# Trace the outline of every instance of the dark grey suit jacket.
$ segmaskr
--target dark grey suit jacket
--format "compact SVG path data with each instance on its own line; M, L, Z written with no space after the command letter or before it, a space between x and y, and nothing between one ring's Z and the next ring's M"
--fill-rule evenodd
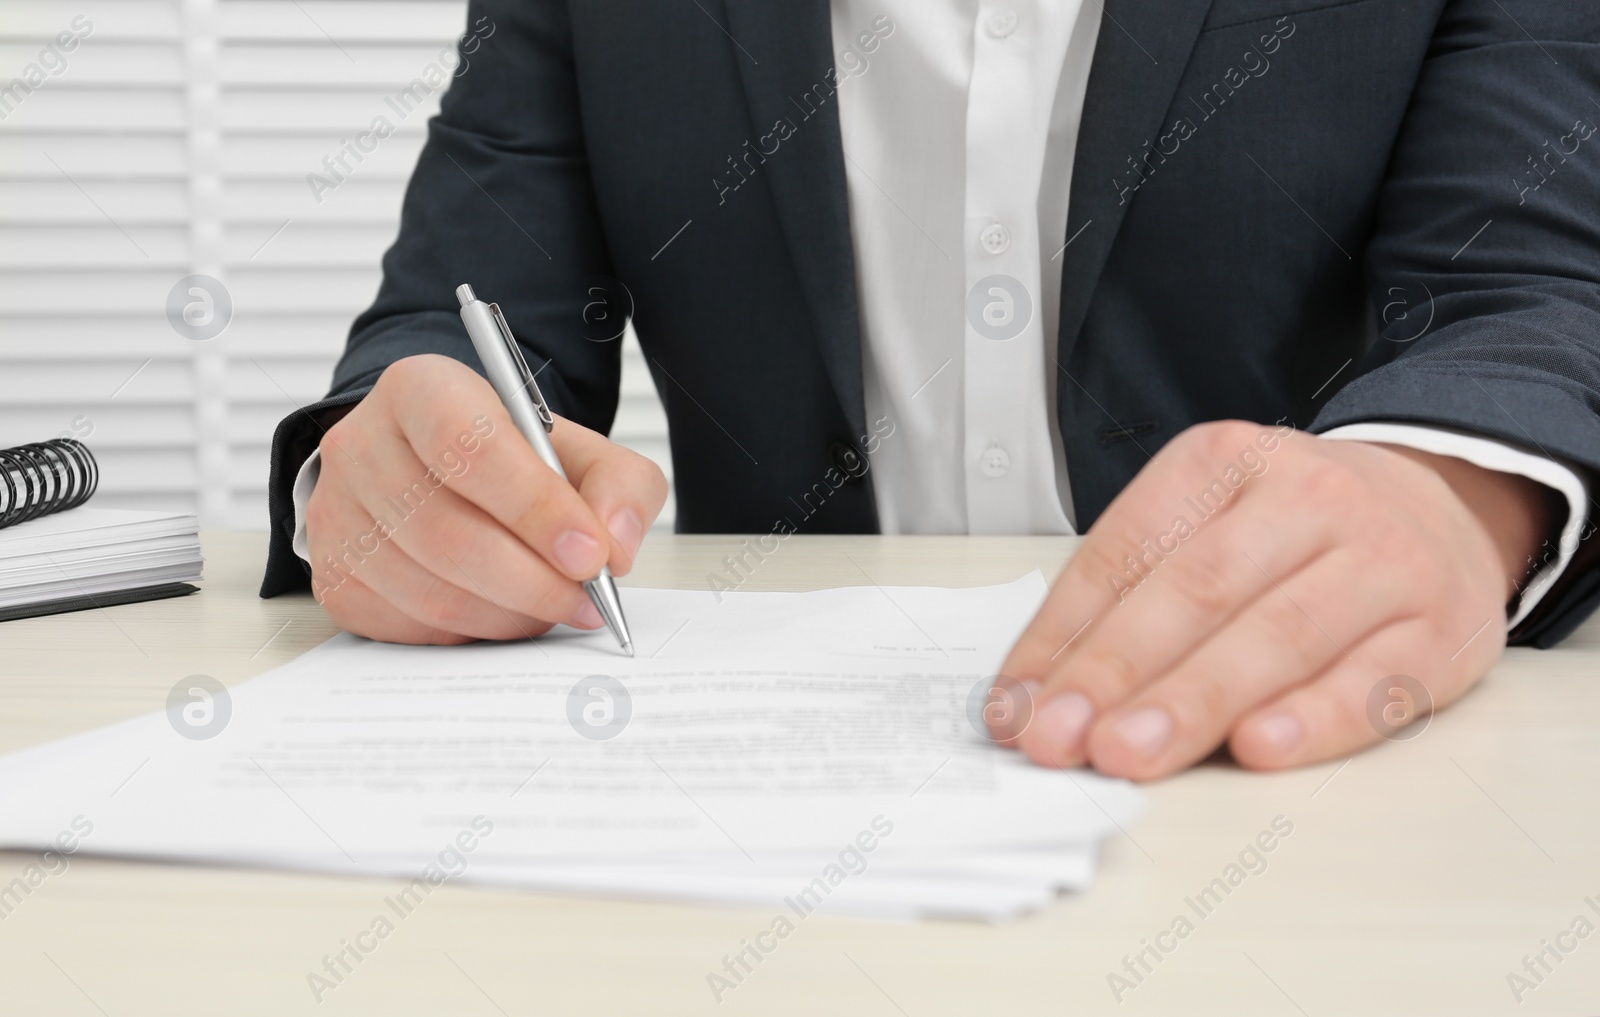
M1291 422L1314 431L1368 419L1442 425L1501 439L1594 472L1600 461L1600 135L1600 5L1585 0L1106 0L1071 181L1059 322L1057 406L1079 523L1086 528L1163 443L1195 423L1223 418ZM858 312L827 0L473 0L468 17L480 41L431 122L375 304L355 321L328 398L285 419L273 440L272 545L262 596L307 585L307 568L290 552L292 479L332 414L360 399L387 365L410 354L443 353L478 367L451 291L464 280L504 306L556 411L606 432L618 406L619 344L595 332L596 299L627 300L668 414L682 531L873 532L877 527L870 472L833 486L873 430L864 415ZM1547 646L1567 633L1600 601L1600 573L1587 540L1579 561L1515 637ZM829 497L803 501L828 476ZM892 37L873 59L892 59Z

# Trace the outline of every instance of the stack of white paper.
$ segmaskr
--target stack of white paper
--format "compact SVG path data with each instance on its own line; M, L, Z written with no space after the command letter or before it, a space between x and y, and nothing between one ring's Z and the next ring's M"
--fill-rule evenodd
M94 597L200 579L202 560L196 516L185 513L125 510L83 506L0 529L0 609Z
M862 587L796 594L623 591L639 657L622 657L608 633L560 630L537 642L444 648L389 646L341 636L286 666L222 693L198 679L163 712L0 759L0 845L43 849L78 821L80 850L144 857L416 877L414 894L453 879L560 891L758 904L794 918L817 910L1005 919L1091 883L1098 843L1134 819L1142 806L1136 788L1087 773L1045 770L986 740L974 709L1004 653L1045 596L1038 573L1006 586L964 590Z

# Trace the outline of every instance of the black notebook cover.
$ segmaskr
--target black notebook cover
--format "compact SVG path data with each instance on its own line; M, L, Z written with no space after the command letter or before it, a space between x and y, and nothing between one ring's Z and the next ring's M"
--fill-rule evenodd
M182 596L197 592L199 588L188 583L175 582L120 591L92 596L83 595L43 602L0 608L0 622L25 618Z

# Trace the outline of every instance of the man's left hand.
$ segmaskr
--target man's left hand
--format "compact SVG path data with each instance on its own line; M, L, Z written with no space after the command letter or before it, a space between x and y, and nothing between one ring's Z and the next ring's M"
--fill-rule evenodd
M1090 764L1108 774L1146 780L1170 774L1203 759L1226 741L1239 763L1254 769L1282 769L1345 755L1377 741L1384 730L1368 718L1373 688L1403 674L1420 683L1435 709L1460 697L1489 669L1505 647L1505 608L1547 529L1550 513L1542 485L1523 477L1482 469L1464 461L1396 446L1321 439L1291 430L1228 420L1192 427L1161 450L1098 519L1001 669L1010 694L1032 704L992 732L1050 767Z

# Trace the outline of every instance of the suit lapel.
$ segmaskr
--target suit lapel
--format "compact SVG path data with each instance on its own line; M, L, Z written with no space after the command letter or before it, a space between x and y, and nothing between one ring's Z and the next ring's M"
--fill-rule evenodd
M731 49L738 64L754 132L751 144L771 153L758 168L766 176L800 284L809 306L824 363L853 434L866 434L856 285L838 107L835 92L829 0L724 0ZM774 131L780 119L786 126Z
M1062 266L1059 360L1067 365L1098 281L1127 210L1137 193L1118 189L1139 181L1128 160L1138 160L1170 125L1164 121L1212 0L1104 0L1103 13L1078 136L1069 204L1068 244Z

